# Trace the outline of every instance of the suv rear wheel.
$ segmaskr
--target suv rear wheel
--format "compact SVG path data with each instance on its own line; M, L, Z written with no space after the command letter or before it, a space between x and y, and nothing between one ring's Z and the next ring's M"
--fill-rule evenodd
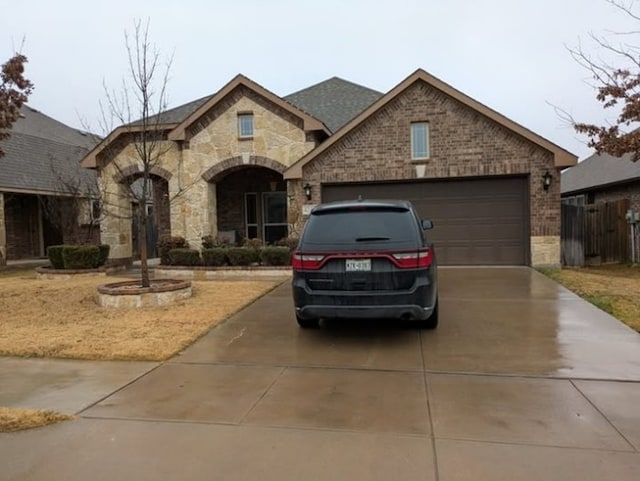
M318 328L319 326L319 320L317 319L305 319L301 318L296 312L296 319L299 326L303 328Z

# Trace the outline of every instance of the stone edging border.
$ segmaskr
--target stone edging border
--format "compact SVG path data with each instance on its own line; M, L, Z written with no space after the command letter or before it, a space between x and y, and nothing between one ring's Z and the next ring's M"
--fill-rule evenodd
M183 280L162 279L160 280L155 280L156 282L160 281L161 285L146 287L132 287L124 290L119 288L130 286L134 286L140 283L140 280L125 281L105 284L97 286L97 289L100 294L120 296L125 295L138 295L150 293L158 293L174 291L191 287L191 282ZM153 285L154 280L150 281Z
M35 269L38 274L64 275L80 274L101 273L106 273L107 269L103 266L98 268L92 269L55 269L49 266L40 266Z
M248 271L246 272L255 271L271 271L275 270L280 271L290 271L292 266L188 266L158 265L153 267L154 270L183 270L206 271Z

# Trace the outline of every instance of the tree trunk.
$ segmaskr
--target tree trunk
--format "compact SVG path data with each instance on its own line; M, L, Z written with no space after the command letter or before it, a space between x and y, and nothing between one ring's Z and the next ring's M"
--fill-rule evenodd
M148 265L147 240L147 220L148 218L146 210L146 205L139 206L140 211L138 227L139 249L141 268L141 287L150 287L150 282Z

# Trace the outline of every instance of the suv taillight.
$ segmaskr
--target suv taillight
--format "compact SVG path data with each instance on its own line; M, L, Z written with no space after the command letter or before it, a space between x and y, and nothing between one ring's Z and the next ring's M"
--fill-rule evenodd
M323 264L325 259L324 255L311 254L307 254L295 252L292 258L292 266L293 270L317 270L321 268Z
M431 249L427 248L422 250L414 252L405 252L392 254L392 257L396 266L400 268L418 268L429 267L433 261Z

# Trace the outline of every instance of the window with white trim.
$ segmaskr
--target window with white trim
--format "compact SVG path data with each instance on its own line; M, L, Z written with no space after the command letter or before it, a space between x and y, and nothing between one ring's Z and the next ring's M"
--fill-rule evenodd
M411 159L429 159L429 124L426 122L415 122L411 124Z
M238 115L238 133L240 138L249 138L253 137L254 133L253 114L251 113L242 113Z

